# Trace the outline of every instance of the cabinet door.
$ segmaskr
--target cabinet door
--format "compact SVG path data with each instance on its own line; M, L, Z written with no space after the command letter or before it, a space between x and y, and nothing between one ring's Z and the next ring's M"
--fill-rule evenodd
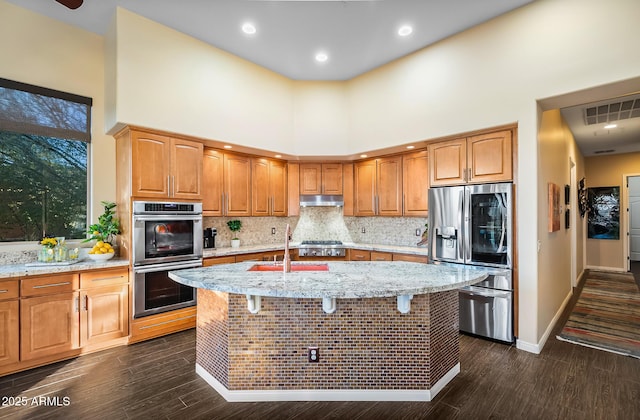
M171 197L181 199L201 199L201 188L203 157L203 145L200 143L178 139L173 139L171 151Z
M80 295L81 311L80 334L81 339L80 345L85 346L99 343L127 336L129 319L128 284L123 284L89 289L82 291Z
M402 156L393 156L393 157L377 159L377 178L376 182L377 190L377 214L381 216L402 216Z
M354 216L354 163L344 163L343 166L343 196L344 200L343 215L346 216Z
M203 207L203 215L208 216L222 216L223 175L223 153L217 150L208 148L204 150L203 159L202 199Z
M354 212L356 216L372 216L376 215L376 163L375 159L356 163L354 169L354 202L355 210Z
M403 212L405 216L415 216L426 217L428 209L429 168L428 163L428 155L426 150L408 154L403 156Z
M22 299L20 303L20 324L21 360L24 361L52 355L79 348L79 314L78 309L79 292L72 292Z
M133 131L132 136L132 195L137 197L160 198L165 198L169 197L171 140L170 138L154 134L138 132Z
M11 364L19 361L19 301L17 300L4 301L0 302L0 366Z
M288 197L287 193L288 189L287 184L287 168L286 163L278 161L271 161L269 173L271 198L271 214L274 216L286 216L288 212Z
M468 182L484 182L507 181L512 180L512 136L510 130L509 130L475 136L469 138L467 147L469 172Z
M251 212L252 216L266 216L270 215L270 210L271 198L269 184L270 186L269 169L269 160L262 158L254 158L252 161L252 190L251 194L252 200Z
M430 186L436 186L464 184L466 180L465 173L467 167L466 162L467 155L466 150L466 138L430 144L428 148L428 153L430 161L430 175L429 180Z
M224 214L227 216L251 216L251 159L246 156L230 154L224 154Z
M299 204L300 198L300 164L296 163L288 163L287 166L288 195L288 199L287 216L299 216L300 212L300 208Z
M322 164L316 163L304 163L300 165L300 194L307 195L311 195L322 194Z
M343 194L343 169L341 163L326 163L321 165L322 167L321 176L322 174L322 194L335 195L339 195Z

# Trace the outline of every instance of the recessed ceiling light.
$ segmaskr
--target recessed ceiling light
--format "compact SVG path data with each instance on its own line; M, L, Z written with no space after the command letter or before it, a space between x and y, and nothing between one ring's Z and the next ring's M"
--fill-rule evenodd
M405 147L408 149L413 149L416 147L412 145L410 145Z
M403 37L410 35L412 33L413 29L410 25L402 25L398 30L398 35L402 36Z
M609 124L604 126L604 129L612 129L617 127L617 124Z
M326 53L322 52L318 52L315 56L315 60L318 62L323 63L327 61L328 60L328 56Z
M280 158L283 156L279 154L276 154L275 156L276 158Z
M256 33L256 26L249 22L247 22L242 25L242 30L245 34L252 35Z
M230 145L224 145L224 148L227 149L232 149L232 146Z
M361 154L360 157L362 158L366 158L367 156L367 154Z

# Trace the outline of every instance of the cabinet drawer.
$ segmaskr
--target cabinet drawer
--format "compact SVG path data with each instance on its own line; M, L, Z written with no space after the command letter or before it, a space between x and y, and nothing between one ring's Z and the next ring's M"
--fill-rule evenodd
M383 252L373 251L370 253L370 257L371 261L392 261L392 255L391 253Z
M219 257L205 258L203 261L203 267L206 267L221 264L235 263L236 261L236 257L234 256L225 256L223 257Z
M78 289L79 282L79 278L78 274L65 274L61 275L52 275L22 279L20 292L21 296L22 297L47 295L51 294L70 292Z
M6 300L16 298L19 296L19 279L12 279L10 280L6 280L0 281L0 300Z
M402 254L394 253L393 256L393 261L404 261L409 262L428 263L428 257L424 255Z
M371 255L370 251L354 249L350 249L349 252L351 262L352 261L370 261L371 259Z
M128 269L109 270L102 270L83 273L80 274L80 288L85 289L106 286L111 285L124 284L129 281Z

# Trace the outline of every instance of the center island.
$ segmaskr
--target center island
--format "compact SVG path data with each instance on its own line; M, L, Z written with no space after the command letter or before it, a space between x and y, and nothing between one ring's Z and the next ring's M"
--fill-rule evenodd
M487 273L477 269L397 261L393 262L294 262L287 273L282 264L247 262L173 271L168 276L179 283L197 288L196 372L228 401L430 401L459 371L458 288L480 282L487 277Z

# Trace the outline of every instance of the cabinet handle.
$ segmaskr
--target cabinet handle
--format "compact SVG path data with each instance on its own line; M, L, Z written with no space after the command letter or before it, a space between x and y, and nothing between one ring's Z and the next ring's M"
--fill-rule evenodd
M79 297L76 297L74 300L74 312L80 312L79 309Z
M169 197L171 197L171 186L170 175L168 175L167 178L167 192Z
M88 295L85 295L84 298L84 303L83 301L84 307L84 311L88 311Z
M109 277L92 279L92 280L90 281L95 282L110 280L114 280L121 279L125 276L112 276L114 277Z
M172 186L172 190L171 197L174 197L175 195L175 176L171 176Z
M38 285L31 287L34 289L40 289L45 288L61 286L66 285L72 284L69 282L62 282L60 283L48 284L42 285Z
M8 293L8 289L2 289L1 291L0 289L0 293Z

